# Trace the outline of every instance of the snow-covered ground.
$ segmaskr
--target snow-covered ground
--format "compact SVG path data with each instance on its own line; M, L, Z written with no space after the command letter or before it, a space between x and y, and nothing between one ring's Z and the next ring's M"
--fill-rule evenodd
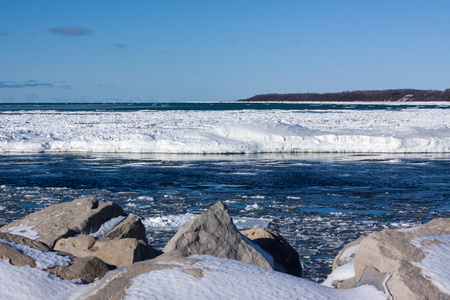
M128 296L124 299L315 299L386 299L386 295L375 288L370 286L364 286L349 290L339 290L327 287L314 282L273 271L235 261L208 256L194 256L202 260L189 268L202 268L204 277L199 278L186 274L179 268L162 270L140 275L134 279L131 287L127 289ZM47 300L56 299L74 299L82 294L84 290L91 285L80 284L75 281L63 280L38 268L25 267L14 267L5 260L0 260L0 299L18 300L25 299Z
M203 278L197 278L183 272L181 268L160 270L140 275L134 279L131 287L127 289L127 300L138 299L265 299L309 299L313 300L328 299L387 299L386 295L372 286L363 286L349 290L340 290L331 288L300 278L231 260L202 255L191 256L202 260L191 266L185 265L189 268L203 268Z
M397 153L428 152L450 152L450 110L433 108L427 109L410 108L401 110L250 110L224 111L174 111L82 112L40 111L7 112L0 113L0 153L23 152L31 153L40 152L93 152L116 153L250 153L273 152L386 152Z
M374 287L367 285L345 290L340 290L329 287L327 281L322 285L314 282L273 271L235 261L202 255L192 256L201 260L193 265L180 265L180 268L168 269L143 274L133 279L132 284L127 290L127 299L368 299L388 299L387 295ZM73 299L81 295L85 289L92 285L82 285L76 281L63 280L52 274L47 273L43 269L57 265L67 265L67 259L54 253L46 253L13 243L1 240L38 260L36 269L28 266L18 267L13 266L6 260L0 259L0 299ZM439 237L441 243L425 246L420 243L421 239L415 239L411 241L414 245L424 248L426 255L425 259L417 264L433 283L445 293L449 293L450 280L447 264L450 251L450 244L449 235ZM203 278L197 278L182 271L182 267L203 269ZM352 274L352 270L346 271L342 270L330 275L330 280L344 279ZM345 266L353 267L353 263L349 263Z

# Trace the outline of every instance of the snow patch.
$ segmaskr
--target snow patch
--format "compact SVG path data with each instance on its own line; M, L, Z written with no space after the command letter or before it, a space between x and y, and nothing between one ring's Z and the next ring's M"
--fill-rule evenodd
M345 263L353 261L353 258L350 256L354 255L359 247L359 245L355 245L351 247L350 247L343 252L340 257L339 260L345 262Z
M333 271L322 284L322 285L330 287L334 287L334 283L337 282L353 278L355 275L354 266L353 262L351 262L340 266Z
M2 242L21 251L22 253L31 257L35 259L37 267L43 269L47 269L52 268L56 266L69 266L69 262L71 261L71 258L67 256L62 256L55 252L43 252L39 250L23 245L12 242L2 239L0 239L0 242Z
M86 289L90 285L82 285L78 284L74 281L64 280L53 274L51 274L38 268L33 268L29 266L24 266L20 267L11 265L7 260L0 259L0 287L1 285L0 296L1 299L16 300L20 300L24 299L31 300L40 300L44 299L49 300L74 299Z
M19 224L18 226L12 227L5 230L3 231L5 232L26 237L30 239L35 240L40 237L38 231L32 229L37 225L31 225Z
M94 233L91 233L90 235L96 238L102 237L103 236L115 227L120 223L127 217L123 216L119 216L114 218L113 218L106 222L102 224L98 231Z
M424 237L420 237L411 239L411 243L416 246L422 248L426 255L424 259L420 262L413 262L412 264L421 268L423 275L428 279L443 292L450 295L450 273L448 270L448 262L450 262L450 233L445 235ZM424 240L429 242L424 244Z

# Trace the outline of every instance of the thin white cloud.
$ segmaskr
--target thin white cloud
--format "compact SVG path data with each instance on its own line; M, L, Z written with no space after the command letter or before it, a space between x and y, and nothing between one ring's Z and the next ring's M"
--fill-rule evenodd
M89 29L81 27L71 26L67 26L65 27L61 27L53 28L49 29L49 31L54 33L66 36L75 36L88 35L93 33L93 31Z

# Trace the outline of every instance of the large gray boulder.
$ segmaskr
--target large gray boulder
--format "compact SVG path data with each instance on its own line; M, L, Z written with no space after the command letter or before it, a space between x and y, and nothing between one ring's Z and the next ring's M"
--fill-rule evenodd
M112 240L105 237L99 238L95 238L92 236L81 236L77 237L70 237L65 239L61 239L56 242L54 249L58 251L78 257L83 257L94 256L99 258L108 264L117 267L127 266L140 261L156 257L160 253L142 241L132 238L125 238L116 240Z
M440 280L434 275L427 274L422 268L422 262L430 254L428 250L435 246L446 246L440 250L449 248L448 239L450 232L450 218L436 219L430 222L413 228L384 230L379 232L375 232L348 245L336 257L333 266L333 273L337 273L340 269L353 263L354 276L343 280L337 280L332 283L335 287L342 288L356 287L365 284L371 284L380 289L386 289L393 299L405 299L409 300L420 299L450 299L449 287L444 288L435 283ZM449 262L441 261L443 265Z
M203 213L194 220L189 221L183 225L170 241L167 244L163 250L164 253L179 252L186 257L195 254L200 254L211 255L222 258L226 258L235 260L269 269L274 269L272 257L258 246L253 243L239 232L234 224L226 206L222 203L218 202L207 211Z
M298 252L279 234L275 231L270 229L256 228L244 230L240 232L254 243L259 246L273 257L275 266L275 270L299 277L301 277L302 269Z
M126 215L119 205L109 202L100 202L96 197L89 197L76 199L71 202L65 202L53 205L18 220L12 222L0 228L0 231L13 233L17 234L17 230L29 230L35 234L35 240L42 242L52 248L59 239L73 236L76 234L89 234L97 231L103 223L115 217Z

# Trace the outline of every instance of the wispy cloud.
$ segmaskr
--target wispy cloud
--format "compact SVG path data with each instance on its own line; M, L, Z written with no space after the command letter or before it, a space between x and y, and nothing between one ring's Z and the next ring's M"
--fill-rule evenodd
M0 88L25 88L40 87L57 88L61 88L68 89L71 87L68 85L56 85L52 83L39 82L34 80L29 80L24 82L18 83L20 82L4 81L0 81Z
M75 36L88 35L93 33L93 31L89 29L81 27L71 26L67 26L65 27L61 27L53 28L49 29L49 31L54 33L66 36Z
M123 43L116 43L114 44L113 45L121 49L125 49L129 47L125 44Z

